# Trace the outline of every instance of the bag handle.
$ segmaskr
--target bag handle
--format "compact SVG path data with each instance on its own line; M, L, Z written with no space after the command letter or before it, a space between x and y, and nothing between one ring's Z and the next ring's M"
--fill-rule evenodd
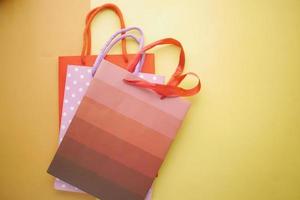
M103 48L103 49L100 50L100 52L97 57L92 69L92 74L94 75L101 63L104 58L114 45L121 40L123 41L124 39L129 37L130 38L134 39L139 45L139 52L144 46L144 36L143 32L140 28L136 27L127 27L129 28L122 29L114 33L111 37L105 44ZM136 68L135 67L134 73L139 73L144 62L144 54L142 54L142 57ZM141 36L138 38L135 36L131 34L128 34L126 33L133 30L135 30L139 32ZM119 38L115 39L119 34L123 34L125 35L121 35Z
M91 55L91 34L90 27L93 20L97 14L107 9L114 11L117 15L120 21L120 25L121 29L125 28L125 24L123 16L121 11L116 5L111 3L106 3L108 4L102 4L104 5L95 8L90 11L86 17L86 26L84 30L83 39L83 46L81 54L81 60L83 65L85 62L84 57L90 55ZM127 64L128 61L128 56L126 46L126 40L122 40L122 50L123 58Z
M102 4L104 5L95 8L89 12L86 18L86 25L88 25L88 28L86 33L87 45L86 52L87 50L87 55L90 55L91 53L91 40L90 25L92 21L96 15L106 9L109 9L115 12L119 18L120 22L120 27L121 29L125 28L125 24L121 10L114 4L110 3L106 3L108 4ZM122 43L122 49L124 56L125 54L127 59L126 43L126 40L123 40ZM89 23L90 20L90 24Z
M185 55L184 50L182 44L178 40L171 38L166 38L159 40L150 44L146 46L140 51L129 65L129 71L133 71L136 67L137 63L140 59L143 53L150 49L159 45L171 44L177 46L182 50L180 52L179 63L175 71L166 85L162 84L152 83L139 79L124 79L124 82L131 85L152 90L160 95L162 99L166 97L190 96L197 94L201 88L201 83L199 77L194 73L190 72L182 74L184 69L185 61ZM198 79L198 83L193 88L187 89L182 88L178 86L188 75L192 75Z

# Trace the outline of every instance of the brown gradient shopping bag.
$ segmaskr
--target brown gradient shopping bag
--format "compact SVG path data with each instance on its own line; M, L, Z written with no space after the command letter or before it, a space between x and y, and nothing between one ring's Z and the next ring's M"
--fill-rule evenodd
M83 45L82 52L80 56L59 56L59 68L58 72L59 80L59 122L60 124L61 118L63 101L65 86L67 67L69 65L77 65L92 66L97 56L95 55L91 55L91 38L90 27L93 20L97 14L105 10L110 10L114 11L117 15L120 21L120 27L125 29L125 24L122 13L116 5L108 3L101 6L95 8L89 12L86 18L86 27L84 31L83 38ZM126 68L128 65L128 60L131 60L135 55L131 54L127 54L126 45L126 40L122 40L122 55L108 55L104 58L111 62L116 64L121 67ZM146 54L145 57L143 72L154 73L154 54Z
M108 61L102 61L88 89L48 170L49 173L103 200L143 200L152 183L181 124L191 103L177 96L191 96L200 91L200 82L192 89L182 89L177 85L189 74L196 75L192 73L182 74L184 68L185 56L181 44L175 39L167 38L148 45L139 53L129 67L132 72L143 52L157 45L164 44L173 44L181 48L179 65L167 85L148 82ZM164 98L159 97L157 93Z

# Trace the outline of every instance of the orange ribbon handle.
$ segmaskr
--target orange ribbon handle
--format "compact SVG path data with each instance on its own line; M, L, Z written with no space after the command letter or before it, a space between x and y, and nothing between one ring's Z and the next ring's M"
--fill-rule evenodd
M191 96L196 94L200 91L201 87L201 83L199 77L194 73L190 72L182 74L184 69L185 61L185 55L183 47L179 41L175 39L171 38L165 38L152 43L146 46L140 51L129 65L129 72L133 72L135 68L143 53L152 48L159 45L171 44L177 46L182 50L180 52L179 63L175 71L166 85L162 84L152 83L139 79L124 79L124 82L131 85L143 88L152 90L161 96L161 98L170 97L187 96ZM193 88L189 89L185 89L178 86L188 75L192 75L198 79L198 83Z
M84 57L88 55L91 55L91 34L90 27L93 20L97 14L103 11L108 9L114 11L118 17L120 21L120 27L121 29L125 28L125 24L122 12L121 11L115 4L108 3L101 6L95 8L90 11L86 17L86 26L84 30L83 39L83 46L81 54L81 60L83 64L84 62ZM126 46L126 41L124 38L122 41L122 52L125 62L128 62L128 56ZM122 35L124 34L123 32Z

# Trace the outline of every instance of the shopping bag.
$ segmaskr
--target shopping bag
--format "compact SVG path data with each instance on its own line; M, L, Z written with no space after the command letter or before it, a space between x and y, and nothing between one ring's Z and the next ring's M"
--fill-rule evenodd
M190 106L188 101L177 96L192 96L200 91L200 79L193 89L185 89L178 86L188 74L198 77L196 74L190 73L183 74L185 59L184 51L180 43L176 39L166 38L146 46L139 52L129 68L132 72L145 51L157 45L166 44L173 44L181 48L179 64L175 72L167 84L150 83L106 60L102 61L82 100L61 144L58 149L48 169L49 173L103 200L140 200L144 199L151 185L182 122Z
M144 44L144 39L143 33L139 28L135 27L130 27L116 32L106 43L104 47L99 54L97 58L93 68L89 68L82 66L69 65L67 69L67 74L65 91L64 96L64 103L62 111L63 115L61 122L60 132L59 137L59 143L64 136L67 129L84 95L89 84L92 79L92 75L93 71L96 71L97 67L101 63L105 56L112 47L119 41L126 37L133 38L139 45L139 49L143 49L142 48ZM150 82L163 83L164 81L164 77L157 75L145 73L141 73L140 71L144 61L144 59L141 59L139 66L135 69L134 73L140 77ZM76 187L75 187L57 178L54 185L57 190L60 190L74 192L83 192ZM123 35L119 38L115 39L119 34L129 32L127 31L137 30L141 35L140 40L131 34L127 34ZM151 197L151 191L148 195L148 199L152 198Z
M82 51L80 56L59 56L59 68L58 72L59 82L58 84L59 88L59 122L60 124L62 111L64 93L65 89L65 83L67 71L67 65L77 65L92 66L97 56L91 55L91 38L90 27L93 20L95 16L105 10L111 10L115 12L120 20L120 24L121 28L125 28L125 24L121 10L114 4L109 3L95 8L89 12L86 18L86 25L83 36L83 46ZM135 56L132 54L127 55L126 44L126 40L122 40L122 55L107 55L105 59L122 67L125 68L128 66L128 60L130 60ZM154 73L154 54L146 54L144 63L143 72Z

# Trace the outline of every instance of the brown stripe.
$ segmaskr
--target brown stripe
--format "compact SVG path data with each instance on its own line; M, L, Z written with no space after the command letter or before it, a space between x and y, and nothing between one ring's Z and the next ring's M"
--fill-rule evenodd
M191 103L182 98L166 98L161 100L158 95L148 90L143 89L129 85L123 82L123 78L128 78L141 79L112 63L105 60L103 60L95 75L93 80L97 80L96 79L104 81L106 83L123 91L129 95L133 96L144 102L156 107L161 110L172 115L181 121L183 119Z
M107 156L116 161L121 163L126 166L135 170L151 178L155 177L160 166L162 162L162 160L120 139L110 134L105 131L98 128L75 116L69 128L65 137L70 137L80 143L85 145L94 150L98 153ZM97 119L101 122L101 117Z
M137 121L145 126L155 130L160 133L165 135L171 138L175 138L176 132L179 128L182 121L178 119L172 115L165 112L153 106L148 103L142 101L133 96L126 93L100 80L96 79L92 83L89 89L85 95L99 103L104 105L116 111Z
M75 186L84 191L99 198L107 200L144 200L146 194L143 196L133 193L117 185L90 171L79 166L75 163L65 158L58 154L56 154L48 170L48 173L70 184Z
M63 142L57 153L67 158L71 161L86 169L95 173L100 176L125 188L138 194L143 195L148 191L151 186L153 179L145 176L140 173L125 166L101 154L97 154L96 152L68 137L66 137Z
M93 125L129 143L138 147L159 158L164 159L168 149L172 141L171 139L157 132L150 128L144 126L135 120L129 118L103 105L96 102L85 96L76 114L77 117L83 119Z

